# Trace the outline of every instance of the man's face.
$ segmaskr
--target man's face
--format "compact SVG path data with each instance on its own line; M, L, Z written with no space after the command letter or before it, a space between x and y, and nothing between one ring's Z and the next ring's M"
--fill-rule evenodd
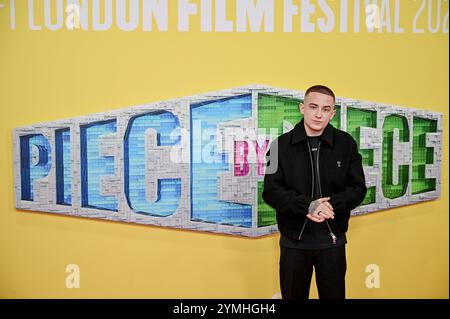
M308 135L314 136L317 135L321 135L323 131L335 114L334 103L333 97L328 95L316 92L311 92L305 97L304 103L300 104L300 112L303 114L304 118L305 129Z

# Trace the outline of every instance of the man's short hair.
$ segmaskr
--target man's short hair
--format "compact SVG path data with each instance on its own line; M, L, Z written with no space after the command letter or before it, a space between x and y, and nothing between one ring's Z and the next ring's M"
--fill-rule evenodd
M305 99L308 94L313 92L320 93L333 97L333 101L335 102L335 96L333 91L329 88L325 86L321 85L314 85L307 89L307 90L305 93Z

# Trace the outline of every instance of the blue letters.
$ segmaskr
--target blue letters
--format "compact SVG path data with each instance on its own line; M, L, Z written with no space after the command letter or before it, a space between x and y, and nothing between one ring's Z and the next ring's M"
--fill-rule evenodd
M191 147L192 151L191 156L191 208L192 220L226 224L247 227L251 227L252 223L252 209L251 205L238 204L218 200L218 187L217 180L220 173L229 170L228 157L223 153L218 153L213 146L209 153L205 153L209 145L217 145L217 137L215 133L218 125L223 122L238 119L249 118L252 114L252 106L251 95L245 95L236 97L198 104L191 107Z
M104 157L100 156L100 136L110 134L116 132L116 120L111 121L99 122L81 126L80 134L81 160L81 180L82 202L83 207L97 208L106 210L117 211L118 202L116 196L103 196L100 192L100 177L107 175L114 175L114 157L110 156Z
M130 120L125 138L124 145L125 152L124 156L125 186L125 193L130 207L137 213L148 215L159 216L165 217L173 214L179 205L181 193L181 178L163 179L158 179L157 192L157 197L156 201L152 203L147 200L146 192L149 185L146 184L146 174L150 173L146 169L146 158L152 156L149 149L146 149L146 132L149 128L155 130L157 134L157 146L169 146L179 144L180 140L180 136L171 136L172 132L179 127L178 119L171 113L163 111L138 116ZM165 158L158 161L168 161L171 159ZM156 176L159 172L150 172Z
M50 171L51 165L51 151L49 142L43 135L39 134L20 136L21 173L21 200L34 201L34 182L38 179L46 177Z

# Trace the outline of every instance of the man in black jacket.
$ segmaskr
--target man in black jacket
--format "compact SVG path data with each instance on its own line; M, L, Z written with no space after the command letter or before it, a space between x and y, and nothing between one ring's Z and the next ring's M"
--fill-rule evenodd
M280 136L272 143L268 155L268 165L264 181L264 190L262 196L265 202L275 209L278 226L281 234L280 279L282 298L308 298L313 269L314 267L319 298L324 299L345 299L345 291L346 255L345 256L346 233L351 210L357 207L363 200L366 194L366 188L361 156L358 152L356 141L346 132L336 129L329 123L335 114L335 96L331 89L320 85L309 88L305 93L304 102L298 106L304 118L291 131Z

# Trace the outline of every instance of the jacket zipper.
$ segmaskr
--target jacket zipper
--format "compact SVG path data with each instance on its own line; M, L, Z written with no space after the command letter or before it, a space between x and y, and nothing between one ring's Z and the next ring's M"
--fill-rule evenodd
M314 181L315 183L314 174L314 170L313 172L314 166L312 156L310 148L310 144L308 140L307 141L307 142L309 154L311 165L311 174L312 178L311 191L311 198L313 197L314 193ZM298 240L300 241L304 230L307 222L308 222L308 220L305 216L305 221L302 227Z
M318 179L319 190L320 196L320 197L324 196L322 194L320 180L319 160L320 151L321 141L319 140L317 156L316 164ZM328 222L328 220L325 220L327 226L330 232L330 236L331 236L333 244L336 244L337 238L333 232L332 231L330 226Z

